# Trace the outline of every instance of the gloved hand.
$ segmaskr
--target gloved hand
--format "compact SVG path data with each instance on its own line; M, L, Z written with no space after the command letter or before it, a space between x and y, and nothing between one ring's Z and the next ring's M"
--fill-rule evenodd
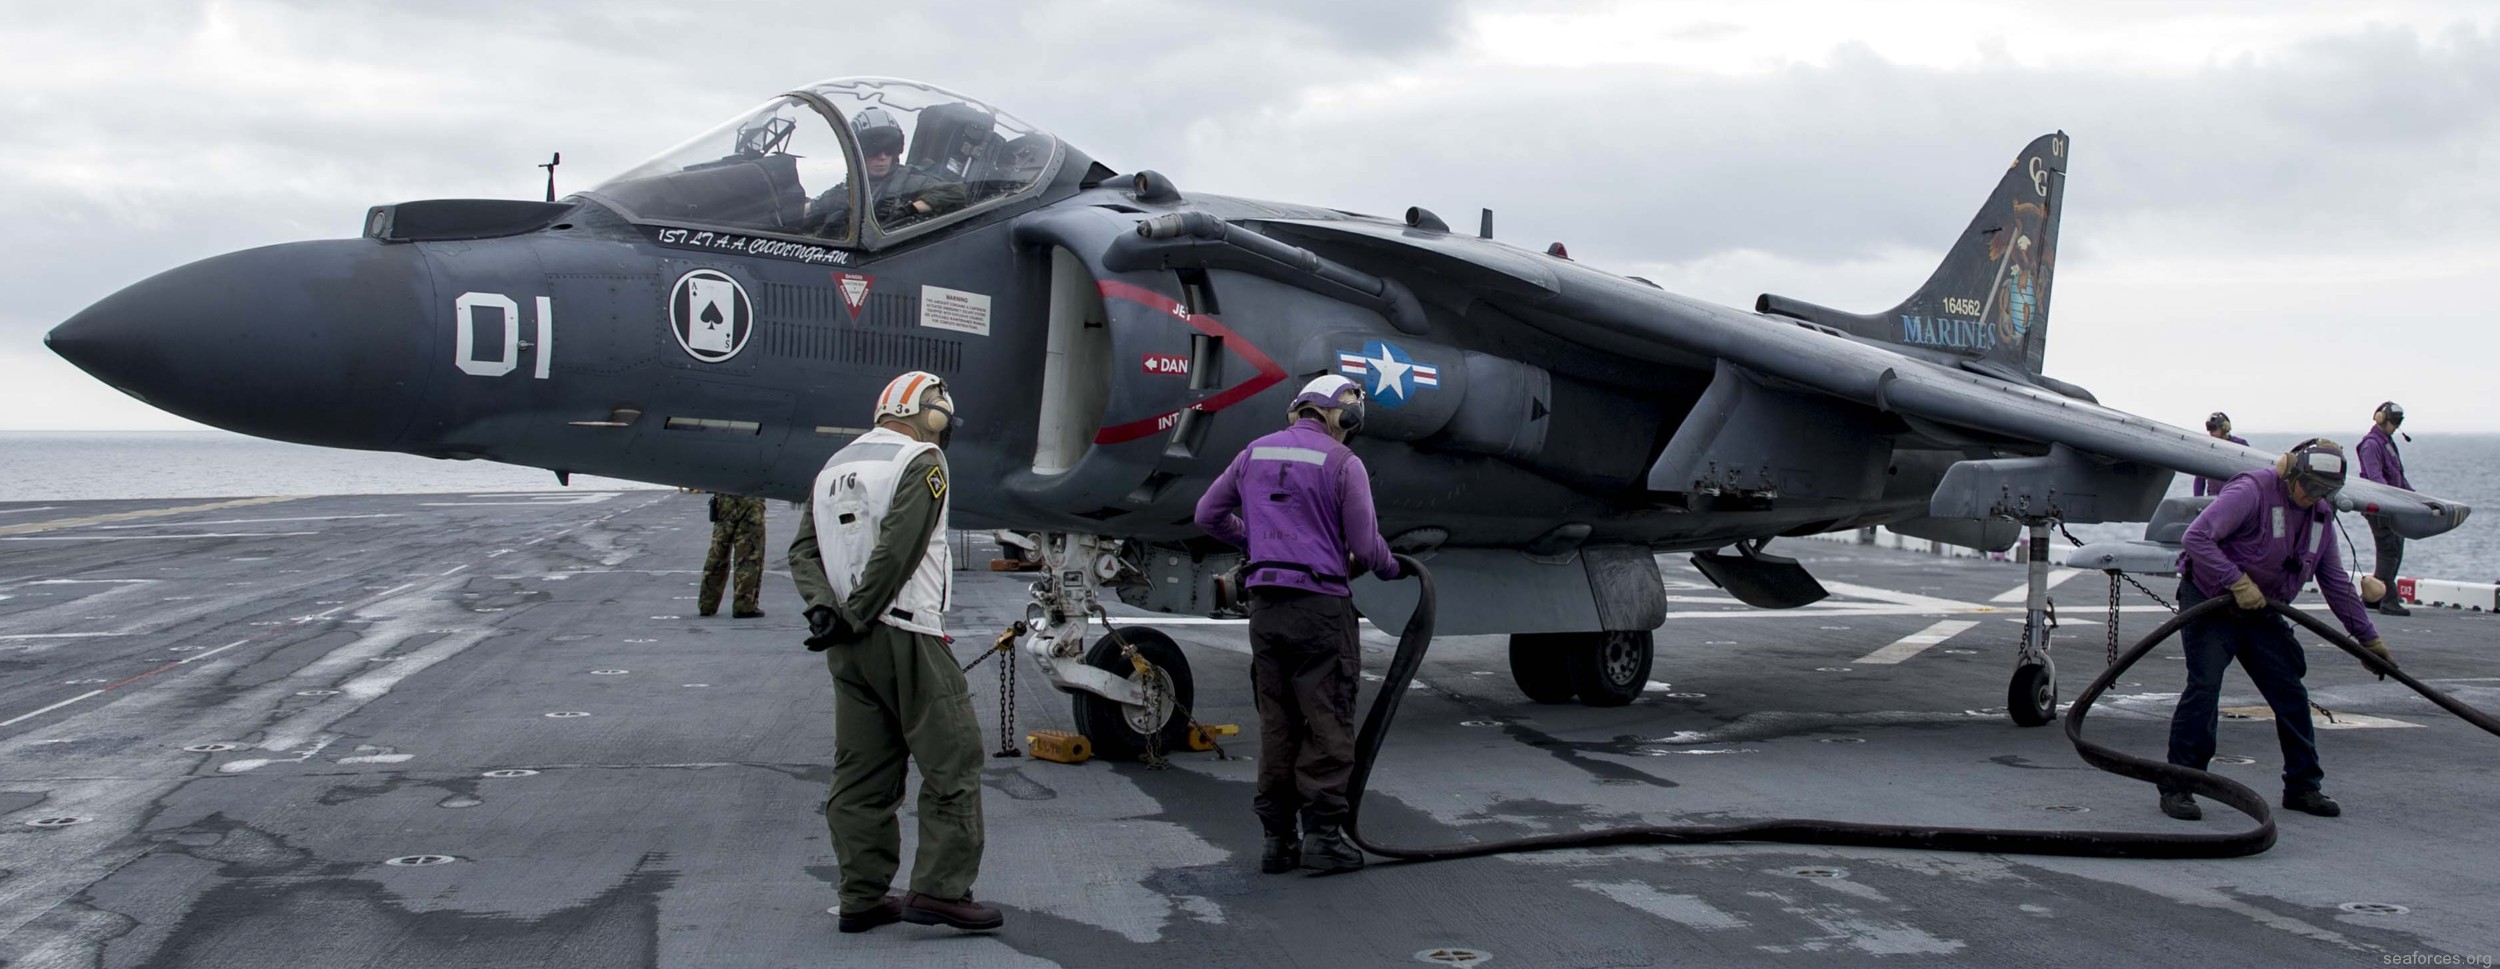
M809 651L823 652L832 646L847 643L857 638L855 629L839 610L825 606L818 606L808 609L805 614L809 625L810 636L804 641Z
M2391 668L2396 665L2389 649L2384 643L2382 638L2372 638L2362 644L2366 649ZM2379 673L2377 678L2383 681L2385 677L2384 673Z
M916 218L919 214L912 200L891 196L878 199L873 209L879 222L891 224Z
M2260 611L2266 607L2266 597L2253 581L2244 574L2228 587L2237 608L2248 611Z
M2375 606L2386 597L2387 587L2385 583L2373 575L2363 575L2359 581L2359 591L2364 605Z

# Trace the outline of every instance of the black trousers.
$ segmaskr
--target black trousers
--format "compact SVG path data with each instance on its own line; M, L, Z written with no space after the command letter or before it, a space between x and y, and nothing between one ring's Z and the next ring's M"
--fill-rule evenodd
M2284 760L2283 782L2285 793L2320 790L2322 775L2305 685L2305 655L2286 621L2272 614L2245 614L2230 608L2190 623L2181 631L2188 676L2173 716L2167 760L2172 764L2207 770L2217 744L2218 705L2222 676L2235 658L2271 707ZM2185 575L2178 589L2181 610L2207 599Z
M1250 600L1251 674L1260 719L1260 753L1254 809L1268 833L1291 836L1299 818L1302 829L1342 825L1354 755L1354 709L1360 670L1358 622L1350 598L1271 587L1253 587Z
M2404 539L2393 531L2391 527L2377 518L2367 518L2374 541L2375 560L2374 573L2386 586L2389 601L2396 601L2396 580L2403 556Z

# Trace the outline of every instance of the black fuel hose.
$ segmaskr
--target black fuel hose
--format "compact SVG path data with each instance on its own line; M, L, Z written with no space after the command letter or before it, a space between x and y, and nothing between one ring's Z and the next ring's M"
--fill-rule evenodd
M2250 830L2220 834L1978 828L1878 824L1814 819L1767 819L1703 825L1650 825L1421 847L1381 844L1365 837L1360 826L1362 800L1388 729L1431 643L1437 594L1429 570L1409 556L1398 555L1401 571L1419 584L1418 602L1358 734L1347 800L1346 833L1353 842L1372 854L1407 861L1431 861L1555 849L1748 841L1929 850L2123 858L2202 858L2246 856L2263 852L2273 845L2278 833L2268 800L2246 785L2218 774L2131 755L2084 739L2081 726L2091 706L2122 673L2188 623L2234 604L2228 596L2210 598L2164 621L2095 678L2070 707L2063 722L2067 737L2084 761L2102 770L2203 796L2235 808L2257 822ZM2360 659L2371 672L2390 676L2457 716L2494 735L2500 735L2500 721L2425 684L2369 652L2342 631L2278 602L2268 607Z

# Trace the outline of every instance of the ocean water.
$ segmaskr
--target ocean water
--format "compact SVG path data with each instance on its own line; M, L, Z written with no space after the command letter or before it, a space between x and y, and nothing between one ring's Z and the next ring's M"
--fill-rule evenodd
M223 497L294 495L541 491L561 489L551 472L484 461L437 460L407 454L323 448L271 441L218 431L120 432L0 431L0 501ZM572 489L607 490L661 486L575 474Z
M280 443L217 431L151 432L19 432L0 432L0 501L555 490L559 487L550 472L483 461L445 461L394 453L339 450ZM2428 493L2466 503L2476 510L2464 527L2439 537L2407 543L2405 574L2470 581L2500 581L2500 434L2424 434L2402 447L2410 478ZM2087 541L2140 538L2141 524L2074 525L2073 530ZM2366 525L2350 522L2355 567L2368 570L2374 558ZM577 474L571 486L577 489L655 488L659 486ZM2251 434L2254 446L2279 450L2312 435ZM2172 494L2187 495L2191 480L2183 476L2173 482ZM2359 433L2327 435L2352 447Z

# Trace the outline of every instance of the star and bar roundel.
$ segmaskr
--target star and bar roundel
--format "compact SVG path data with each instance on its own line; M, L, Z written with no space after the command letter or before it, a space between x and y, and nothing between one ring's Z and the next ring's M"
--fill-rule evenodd
M1401 408L1420 389L1439 387L1438 366L1417 361L1396 344L1380 340L1369 340L1360 351L1341 350L1338 355L1340 372L1362 383L1370 402L1386 408Z

